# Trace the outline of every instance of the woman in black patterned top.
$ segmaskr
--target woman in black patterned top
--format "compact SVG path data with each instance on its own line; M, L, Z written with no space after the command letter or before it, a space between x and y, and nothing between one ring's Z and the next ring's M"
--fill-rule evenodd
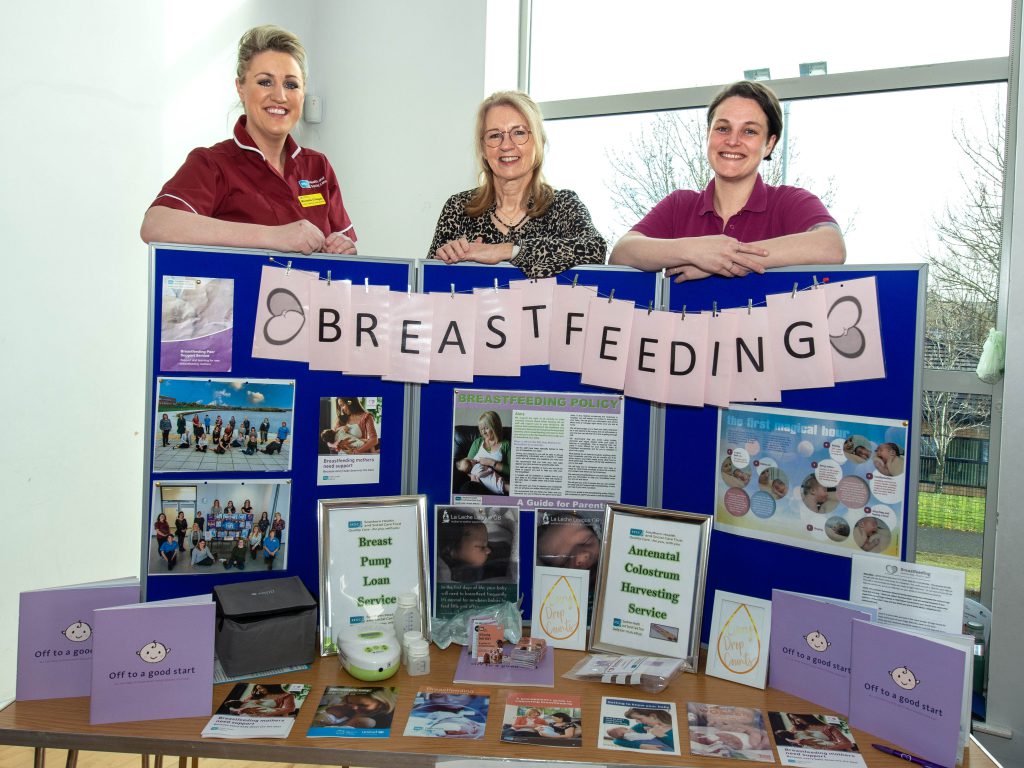
M476 126L481 173L479 187L452 196L445 205L438 222L428 256L450 264L467 261L494 264L506 261L519 268L530 278L553 276L577 264L604 264L607 244L592 224L588 210L572 190L554 190L543 180L542 167L546 137L539 108L529 96L517 91L496 92L483 101L478 110Z

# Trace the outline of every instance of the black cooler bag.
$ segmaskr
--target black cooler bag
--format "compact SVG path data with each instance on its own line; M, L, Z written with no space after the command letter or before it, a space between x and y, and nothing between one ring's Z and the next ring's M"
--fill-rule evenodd
M314 660L316 640L316 602L298 577L253 581L218 586L213 589L217 615L215 646L217 655L225 672L230 676L238 676L280 667L309 664Z

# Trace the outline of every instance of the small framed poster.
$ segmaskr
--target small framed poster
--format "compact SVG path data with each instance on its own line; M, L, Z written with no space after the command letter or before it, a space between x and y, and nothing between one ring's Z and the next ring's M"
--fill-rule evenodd
M713 606L712 622L705 670L706 674L761 689L765 689L771 624L771 601L722 591L716 589Z
M418 597L423 635L429 638L430 607L427 572L426 496L421 495L407 496L320 500L318 511L320 546L320 636L321 656L337 653L337 635L344 627L370 622L392 624L399 595L411 592Z
M533 582L533 607L530 636L543 638L551 647L584 650L586 646L587 610L589 583L587 572L576 569L535 566Z
M656 655L679 658L685 671L697 672L700 632L712 519L705 515L608 503L606 507L600 572L596 592L589 647L614 653Z

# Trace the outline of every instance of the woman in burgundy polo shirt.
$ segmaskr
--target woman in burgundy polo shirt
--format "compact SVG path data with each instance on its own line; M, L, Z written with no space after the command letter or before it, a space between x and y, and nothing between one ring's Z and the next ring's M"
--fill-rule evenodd
M788 186L774 187L764 184L758 171L761 161L769 159L782 132L782 111L776 95L760 82L740 81L724 88L708 107L707 157L715 177L703 191L675 190L617 242L608 261L653 271L663 269L678 282L716 275L727 277L741 276L768 268L796 264L843 263L846 250L839 227L818 198L804 189Z
M355 253L355 233L344 207L336 175L324 154L299 146L289 134L301 116L306 78L306 53L297 37L281 28L267 25L250 29L239 41L236 88L246 114L237 121L232 138L210 147L194 149L174 177L167 182L145 215L140 234L145 242L168 242L272 249L285 252Z

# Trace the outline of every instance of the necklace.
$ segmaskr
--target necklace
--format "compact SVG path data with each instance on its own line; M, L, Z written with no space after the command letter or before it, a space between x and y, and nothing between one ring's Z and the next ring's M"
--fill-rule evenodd
M510 231L515 229L523 223L528 216L528 212L524 213L518 221L514 223L511 221L505 221L498 213L496 209L492 215L501 223L508 227Z

